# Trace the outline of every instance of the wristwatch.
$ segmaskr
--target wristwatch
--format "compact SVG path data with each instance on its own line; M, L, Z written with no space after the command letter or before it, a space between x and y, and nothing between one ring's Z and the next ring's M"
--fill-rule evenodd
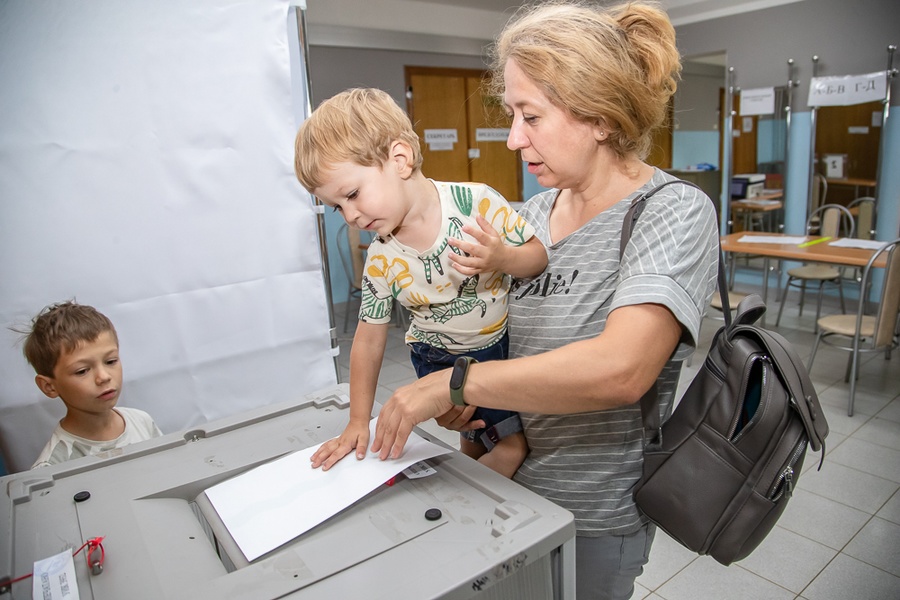
M455 361L449 385L451 399L454 405L463 406L467 405L463 396L463 389L466 381L469 365L478 361L468 356L460 356Z

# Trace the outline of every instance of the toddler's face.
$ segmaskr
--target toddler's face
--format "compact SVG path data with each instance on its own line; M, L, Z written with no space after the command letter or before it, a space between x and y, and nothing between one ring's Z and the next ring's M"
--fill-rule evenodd
M57 362L48 395L52 397L60 397L70 410L74 409L83 412L98 414L109 410L114 407L120 394L122 382L122 368L119 358L119 349L115 338L111 332L104 332L94 341L80 343L72 352L63 352Z
M345 220L351 227L375 232L381 236L386 236L396 230L401 224L404 217L400 185L403 180L388 163L384 168L364 166L350 162L343 162L329 168L327 181L313 192L325 204L340 212Z

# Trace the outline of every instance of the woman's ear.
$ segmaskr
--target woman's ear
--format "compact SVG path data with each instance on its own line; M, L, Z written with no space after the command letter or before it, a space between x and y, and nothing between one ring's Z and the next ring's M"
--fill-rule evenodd
M403 179L407 179L413 174L414 154L413 150L409 144L401 140L396 140L391 143L389 161L391 165Z
M601 143L606 142L608 138L610 129L609 125L604 118L600 118L593 124L593 129L595 140Z

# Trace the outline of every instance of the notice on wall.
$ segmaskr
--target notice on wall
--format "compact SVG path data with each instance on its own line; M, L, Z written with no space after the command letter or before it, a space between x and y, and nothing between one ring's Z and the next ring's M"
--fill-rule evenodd
M811 79L808 100L809 106L846 106L881 100L885 100L887 87L887 71L882 71L861 75L853 75L826 77L816 77Z
M476 128L476 142L499 142L506 143L509 136L510 129L506 128Z
M455 129L427 129L424 131L425 141L430 151L447 151L452 150L454 145L458 140L458 131Z
M742 116L767 115L775 112L775 90L773 86L766 88L761 88L741 90L740 95L740 104L739 111Z

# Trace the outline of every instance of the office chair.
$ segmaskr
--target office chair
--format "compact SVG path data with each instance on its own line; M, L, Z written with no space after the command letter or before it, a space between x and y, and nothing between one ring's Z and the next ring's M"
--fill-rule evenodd
M824 343L851 353L845 380L849 380L850 386L848 406L848 416L853 416L856 386L859 367L859 354L863 352L885 352L885 360L890 359L891 350L898 344L898 312L900 312L900 252L897 248L900 243L900 237L881 247L869 260L863 271L860 297L856 314L829 315L818 320L819 331L808 362L808 370L811 370L820 342ZM861 291L867 291L871 282L871 274L874 263L884 252L888 253L880 299L875 316L866 314L867 294Z
M829 283L836 284L839 291L842 312L846 312L843 290L841 269L830 265L810 263L787 271L788 278L781 296L781 301L775 325L779 325L789 290L792 285L800 288L800 298L799 313L801 317L805 298L806 286L808 282L819 284L817 304L816 324L819 320L824 292L824 284ZM820 207L810 215L807 221L807 234L814 233L823 236L840 237L844 234L848 237L853 237L854 231L854 220L848 209L842 205L832 204L827 204ZM818 332L818 323L813 331Z

